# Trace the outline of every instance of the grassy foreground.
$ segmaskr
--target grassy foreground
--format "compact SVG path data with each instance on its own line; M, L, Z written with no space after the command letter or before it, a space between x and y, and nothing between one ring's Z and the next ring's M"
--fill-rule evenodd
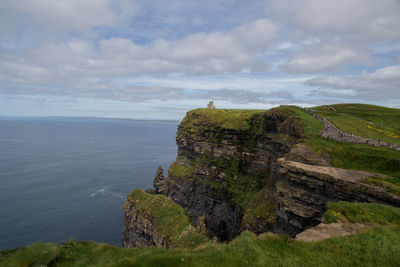
M375 227L355 235L333 238L317 242L311 242L293 241L289 236L266 234L257 236L249 232L244 232L237 238L228 244L205 244L193 249L172 249L138 248L126 249L104 244L99 244L92 242L79 242L62 245L51 243L37 243L27 247L12 250L0 251L0 266L400 266L400 209L383 205L373 204L358 204L341 202L330 204L330 212L334 211L349 221L368 223Z

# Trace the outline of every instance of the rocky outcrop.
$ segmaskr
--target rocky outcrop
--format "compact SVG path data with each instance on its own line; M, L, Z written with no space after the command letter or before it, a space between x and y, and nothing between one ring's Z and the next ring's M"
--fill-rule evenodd
M154 179L153 184L155 191L156 194L165 194L167 190L167 185L166 187L165 181L164 172L161 166L159 166L157 170L156 175Z
M151 213L136 207L135 202L129 202L122 207L125 213L123 234L122 239L123 245L128 248L133 247L163 247L167 248L171 247L170 242L162 237L159 233L158 229L156 229L154 221L154 217Z
M291 161L282 158L277 161L281 165L280 172L280 179L276 186L277 198L277 231L288 233L293 236L303 231L320 223L323 213L327 210L326 206L328 202L344 201L357 202L372 202L400 206L400 197L387 191L383 188L367 184L361 182L363 178L375 176L381 176L380 174L322 166L317 166Z
M129 196L123 207L125 215L124 220L124 226L122 240L124 247L134 247L138 246L145 247L161 247L165 248L182 247L194 247L209 240L204 233L204 226L202 229L201 223L197 229L191 225L189 220L183 209L178 205L163 195L156 195L147 193L139 189L135 189Z

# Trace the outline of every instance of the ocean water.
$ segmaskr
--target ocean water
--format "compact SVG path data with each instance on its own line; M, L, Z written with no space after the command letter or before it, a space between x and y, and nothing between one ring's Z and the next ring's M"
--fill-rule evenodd
M176 158L175 138L178 122L144 121L109 119L74 118L10 118L2 117L0 121L0 249L4 249L27 245L36 242L64 242L71 237L81 240L91 240L121 246L121 236L123 224L122 205L128 194L136 188L151 188L158 165L162 165L165 171Z

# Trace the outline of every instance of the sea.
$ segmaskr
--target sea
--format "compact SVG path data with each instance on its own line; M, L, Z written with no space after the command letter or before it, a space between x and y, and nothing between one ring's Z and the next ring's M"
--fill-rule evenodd
M162 166L166 172L170 164L175 160L177 150L175 139L178 122L172 121L140 121L124 119L77 118L56 117L42 118L20 117L0 117L0 249L8 249L27 245L37 242L51 242L62 243L72 238L81 241L90 240L120 246L123 226L123 216L122 205L130 192L137 188L145 189L153 187L153 181L158 165Z

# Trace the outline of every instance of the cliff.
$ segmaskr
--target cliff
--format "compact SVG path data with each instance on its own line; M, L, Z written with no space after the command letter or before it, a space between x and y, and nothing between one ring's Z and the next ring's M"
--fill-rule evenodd
M289 112L277 109L269 111L197 110L189 112L179 127L177 135L178 155L176 162L171 165L163 189L156 189L184 208L195 225L199 216L204 216L209 236L217 236L219 240L225 241L230 240L245 230L260 233L272 230L274 226L276 203L272 190L275 183L277 171L276 159L281 157L289 151L289 147L301 134L301 129L297 127L296 120Z
M190 221L194 226L202 224L210 238L216 237L221 241L231 240L246 230L259 234L270 231L287 233L293 236L322 222L324 213L327 209L327 203L343 200L353 202L374 202L400 206L399 196L391 188L375 181L389 179L389 176L370 171L368 167L361 166L359 171L339 168L345 160L338 161L338 154L346 144L327 143L316 134L323 125L305 111L295 107L280 107L268 111L252 110L209 110L201 109L190 111L179 125L176 140L178 147L178 154L176 160L170 167L166 179L161 168L157 169L157 174L154 181L155 193L164 195L184 209ZM125 228L144 228L134 220L125 219ZM134 217L135 209L127 205L124 212ZM124 229L124 238L128 244L135 237L127 235ZM387 157L399 156L390 152ZM345 149L353 149L352 144ZM367 182L372 177L375 182ZM361 162L368 159L360 158ZM359 148L354 146L354 152Z

